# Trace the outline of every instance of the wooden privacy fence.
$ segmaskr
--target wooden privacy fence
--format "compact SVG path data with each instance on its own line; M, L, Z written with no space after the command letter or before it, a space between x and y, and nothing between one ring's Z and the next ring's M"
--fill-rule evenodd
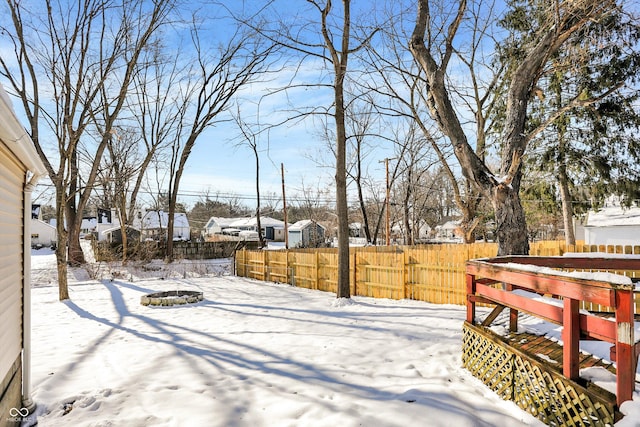
M351 295L398 299L411 299L440 304L466 305L466 260L495 257L497 253L497 243L475 243L471 244L441 244L417 246L363 247L350 248L350 276ZM309 249L262 251L238 250L235 256L236 275L266 281L285 283L300 287L331 292L337 292L337 249ZM579 244L568 246L559 241L531 242L530 256L558 256L570 252L603 252L613 254L640 254L640 246L600 246ZM639 272L633 271L618 272L634 278ZM640 301L636 297L635 312L640 314Z

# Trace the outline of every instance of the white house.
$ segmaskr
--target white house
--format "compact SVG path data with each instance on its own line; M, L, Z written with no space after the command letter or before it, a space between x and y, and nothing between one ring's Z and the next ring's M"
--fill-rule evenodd
M81 226L81 236L97 233L97 218L93 217L86 217L82 219Z
M458 235L459 232L460 222L461 221L457 220L446 221L443 225L436 226L436 240L444 242L459 242L463 239Z
M301 220L288 227L288 243L289 247L315 247L325 242L325 227L312 220Z
M584 239L586 244L593 245L640 245L640 208L636 207L625 208L618 206L608 205L596 211L589 211L584 226Z
M95 227L95 231L97 235L98 241L106 241L104 240L112 241L114 229L120 229L120 222L115 208L105 209L97 208L97 215Z
M284 241L285 237L284 232L284 222L267 216L261 216L260 221L261 231L264 238L273 241ZM257 222L257 217L252 217L250 218L241 218L231 223L231 227L236 229L258 231Z
M211 217L205 226L203 232L205 237L211 236L215 234L228 234L237 235L242 231L257 231L257 217L243 218L233 218ZM262 234L267 240L278 241L284 241L284 222L267 216L260 216L260 222Z
M412 224L410 224L411 229L410 232L417 233L413 237L416 243L420 241L426 241L430 236L431 231L431 227L424 221L419 220L418 223L417 229L414 229ZM406 236L405 226L404 222L397 223L399 224L394 224L391 228L391 236Z
M46 172L31 139L17 118L8 95L0 84L0 183L0 272L0 356L0 425L14 424L9 418L11 408L33 410L35 406L30 396L31 350L31 281L30 274L31 220L32 216L31 193L37 182Z
M224 229L231 228L230 224L237 220L236 218L211 217L205 225L203 231L203 237L207 237L216 234L222 234Z
M141 239L164 240L167 238L167 229L169 216L167 212L161 211L147 211L141 218L135 217L133 227L141 231ZM190 228L188 219L185 213L174 213L174 220L173 240L190 240Z
M32 247L42 247L46 246L49 247L57 244L57 232L56 227L41 220L32 217L30 227L31 225L31 243Z

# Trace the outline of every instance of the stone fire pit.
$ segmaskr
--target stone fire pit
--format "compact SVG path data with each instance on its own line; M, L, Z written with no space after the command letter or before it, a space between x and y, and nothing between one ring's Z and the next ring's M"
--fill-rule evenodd
M141 304L146 306L150 305L155 306L168 306L190 304L196 303L203 300L203 293L198 291L176 290L172 291L167 291L148 294L141 297Z

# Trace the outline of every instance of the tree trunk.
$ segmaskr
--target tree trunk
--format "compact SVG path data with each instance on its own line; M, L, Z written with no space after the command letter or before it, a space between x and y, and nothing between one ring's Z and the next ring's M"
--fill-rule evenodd
M494 188L491 200L494 209L497 229L496 234L499 243L497 256L510 255L529 255L529 246L525 216L524 211L520 202L517 186L513 187L508 185L499 185Z
M413 228L416 224L412 224L411 217L411 212L409 204L412 195L411 188L411 182L412 176L410 172L409 172L406 189L405 196L403 200L403 205L405 237L405 245L414 245L414 235Z
M559 167L558 179L559 189L562 205L563 218L565 234L565 243L568 245L575 245L576 243L573 219L573 211L572 198L569 190L568 179L565 165L561 164Z
M79 192L78 185L79 176L77 150L74 148L71 153L69 160L69 166L70 170L69 177L69 193L63 205L65 210L66 223L66 228L68 232L68 261L71 266L79 266L85 263L84 255L80 246L80 237L82 217L82 213L78 211L78 207L76 203L77 193ZM64 188L61 189L64 195Z
M366 239L368 244L372 244L372 238L367 211L366 209L366 205L362 188L362 176L361 153L361 144L358 140L357 151L357 173L355 181L357 188L358 198L363 219L363 225L365 232Z
M72 266L79 266L85 264L86 262L82 248L80 242L80 227L69 227L68 238L68 244L69 264Z
M259 242L261 248L265 247L265 240L262 231L260 213L260 199L259 176L259 156L256 144L252 144L252 148L254 152L256 164L256 225L258 234Z
M59 232L58 237L58 245L56 249L56 259L58 276L59 288L59 300L62 301L66 300L70 298L68 290L67 271L66 247L67 241L66 234L63 238Z
M568 120L567 116L563 115L555 121L558 133L558 143L557 166L558 170L556 179L558 184L562 205L562 209L565 235L565 241L567 245L575 245L575 235L573 225L573 213L572 198L569 187L569 179L567 169L567 136ZM562 80L562 76L559 72L554 75L552 80L555 96L556 108L560 108L563 103Z
M64 224L64 203L62 199L64 192L60 187L62 183L56 183L56 230L57 234L56 259L58 276L59 300L62 301L69 299L67 272L67 245L68 239L66 230Z
M336 141L336 173L335 177L336 185L336 205L338 220L338 273L337 298L350 298L349 237L349 225L347 197L346 166L346 136L344 102L343 83L342 78L338 76L336 80L335 91L336 102L335 111L336 132L337 136Z
M172 263L174 259L173 248L174 221L175 213L175 202L172 197L170 200L169 207L168 218L167 222L166 247L165 262ZM161 224L161 217L160 222Z

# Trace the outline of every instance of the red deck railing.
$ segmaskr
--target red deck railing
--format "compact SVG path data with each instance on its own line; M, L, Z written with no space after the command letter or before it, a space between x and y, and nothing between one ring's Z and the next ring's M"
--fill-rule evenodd
M616 397L618 405L627 400L631 400L634 391L637 360L640 344L634 341L634 286L629 279L620 276L570 275L569 271L640 271L640 258L544 257L511 256L468 261L466 266L467 282L467 322L476 324L476 303L486 303L497 306L481 324L485 326L491 324L502 310L510 308L509 329L513 332L517 331L518 312L520 311L562 326L563 356L563 375L573 380L579 379L579 339L595 339L613 344L610 355L616 363ZM615 314L615 320L579 310L582 302L610 307ZM513 290L522 290L553 298L547 302L532 298L521 292L514 294Z

